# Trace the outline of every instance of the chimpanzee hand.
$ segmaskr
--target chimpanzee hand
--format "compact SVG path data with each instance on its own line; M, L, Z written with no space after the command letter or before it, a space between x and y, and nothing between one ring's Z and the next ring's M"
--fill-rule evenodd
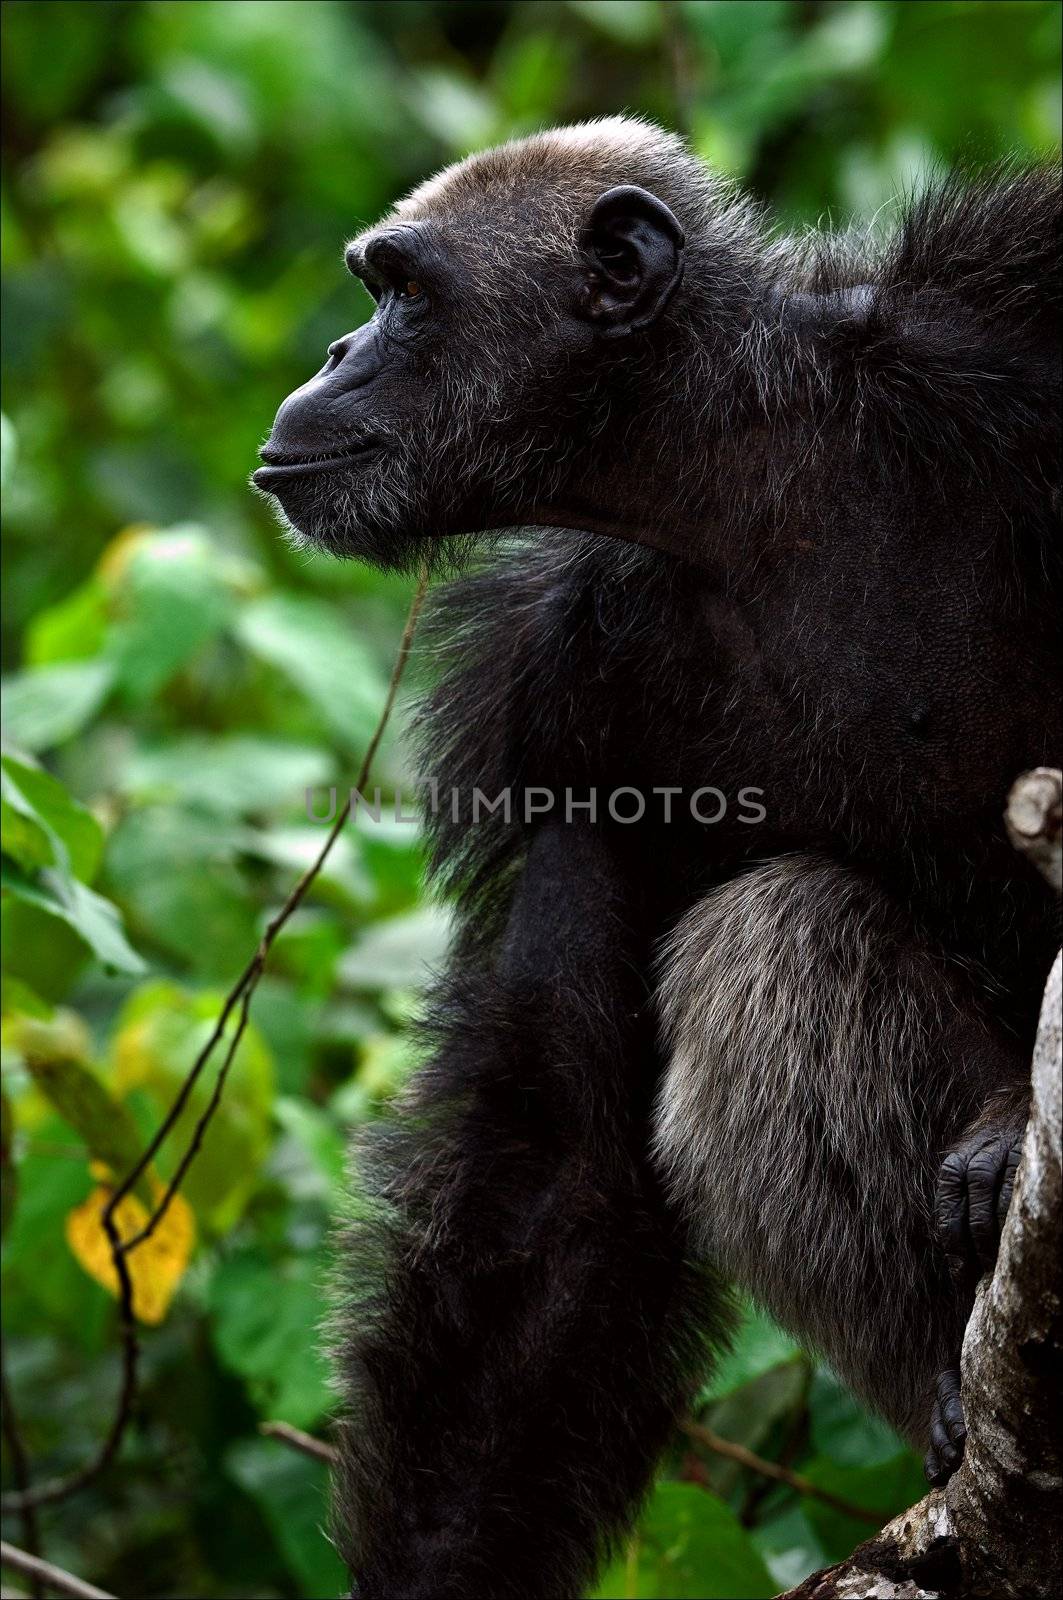
M969 1300L980 1277L995 1265L1001 1231L1009 1206L1022 1145L1022 1128L1016 1122L977 1130L946 1156L938 1175L935 1212L937 1230L960 1294ZM962 1461L966 1436L958 1360L939 1374L930 1425L930 1446L924 1462L926 1477L935 1486L943 1486Z
M944 1486L962 1461L966 1437L966 1428L960 1388L960 1374L957 1356L956 1365L943 1370L938 1377L930 1425L930 1445L924 1460L924 1470L927 1480L935 1487Z
M958 1287L970 1294L981 1275L994 1269L1001 1230L1009 1206L1022 1145L1023 1129L1011 1123L976 1130L945 1157L938 1175L935 1212L937 1230Z

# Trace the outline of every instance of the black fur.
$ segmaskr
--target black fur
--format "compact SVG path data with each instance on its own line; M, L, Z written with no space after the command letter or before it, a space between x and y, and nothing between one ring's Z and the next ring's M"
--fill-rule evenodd
M427 1066L357 1158L362 1213L346 1235L339 1361L351 1402L337 1491L336 1538L366 1596L574 1596L633 1515L662 1445L730 1326L728 1295L710 1264L690 1260L687 1220L651 1158L654 1099L664 1064L653 988L654 950L692 906L755 867L797 853L854 882L870 939L879 904L891 982L948 969L940 1006L898 993L920 1018L910 1060L891 1064L890 1100L906 1084L911 1110L895 1149L832 1139L812 1212L772 1189L771 1153L799 1131L781 1095L764 1143L721 1181L755 1189L800 1285L801 1252L833 1250L832 1284L875 1273L852 1252L875 1248L874 1194L911 1188L913 1240L922 1238L938 1331L920 1330L920 1350L947 1351L963 1318L929 1225L934 1169L970 1124L1013 1126L1059 919L1043 886L1011 853L1000 818L1007 787L1021 769L1059 760L1058 186L1039 173L950 182L908 208L892 240L772 241L761 220L663 134L617 121L477 157L406 201L384 227L443 282L434 314L405 328L383 382L289 410L268 483L304 536L397 566L447 558L448 536L535 522L541 531L439 595L435 622L452 655L421 722L426 771L463 798L431 821L433 874L458 899L461 932L426 1028ZM654 301L652 325L606 342L584 320L602 266L583 231L595 195L621 183L650 190L686 232L682 282ZM535 785L573 789L761 788L768 818L751 828L733 805L714 828L651 806L641 822L470 819L471 792ZM838 1002L832 973L846 933L836 925L792 944L809 1039ZM374 435L381 454L285 483L294 416L304 452ZM927 1123L919 1084L925 1065L937 1109ZM903 1341L907 1285L896 1284L895 1325Z

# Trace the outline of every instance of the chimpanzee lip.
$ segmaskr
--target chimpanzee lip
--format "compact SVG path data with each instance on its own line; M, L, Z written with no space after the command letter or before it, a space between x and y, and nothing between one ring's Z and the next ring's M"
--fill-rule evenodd
M257 487L267 489L272 484L286 477L312 474L316 472L334 470L381 448L380 440L368 439L355 447L347 447L341 450L316 452L304 455L283 455L264 446L260 452L265 464L252 474L252 480Z

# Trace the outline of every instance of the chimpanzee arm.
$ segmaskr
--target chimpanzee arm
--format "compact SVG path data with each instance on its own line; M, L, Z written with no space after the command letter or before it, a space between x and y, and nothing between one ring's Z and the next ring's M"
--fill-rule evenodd
M354 1409L343 1443L336 1512L337 1539L364 1597L573 1596L589 1578L601 1547L628 1522L676 1413L704 1368L706 1341L726 1329L729 1308L716 1283L685 1265L681 1229L666 1209L645 1157L654 1050L624 885L598 829L550 823L533 839L493 971L478 976L455 970L440 1000L437 1051L375 1152L375 1214L359 1227L343 1358Z

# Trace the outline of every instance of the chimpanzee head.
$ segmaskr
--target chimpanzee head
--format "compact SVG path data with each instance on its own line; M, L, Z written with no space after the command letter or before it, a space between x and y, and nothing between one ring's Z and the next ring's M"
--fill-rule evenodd
M606 528L648 516L675 493L676 409L681 412L691 359L703 365L737 336L757 259L757 228L749 212L673 136L635 119L614 118L537 135L469 158L421 185L379 224L348 244L345 262L377 303L370 322L333 342L322 371L282 402L253 482L276 499L296 537L331 551L401 569L430 558L454 535L536 523Z

